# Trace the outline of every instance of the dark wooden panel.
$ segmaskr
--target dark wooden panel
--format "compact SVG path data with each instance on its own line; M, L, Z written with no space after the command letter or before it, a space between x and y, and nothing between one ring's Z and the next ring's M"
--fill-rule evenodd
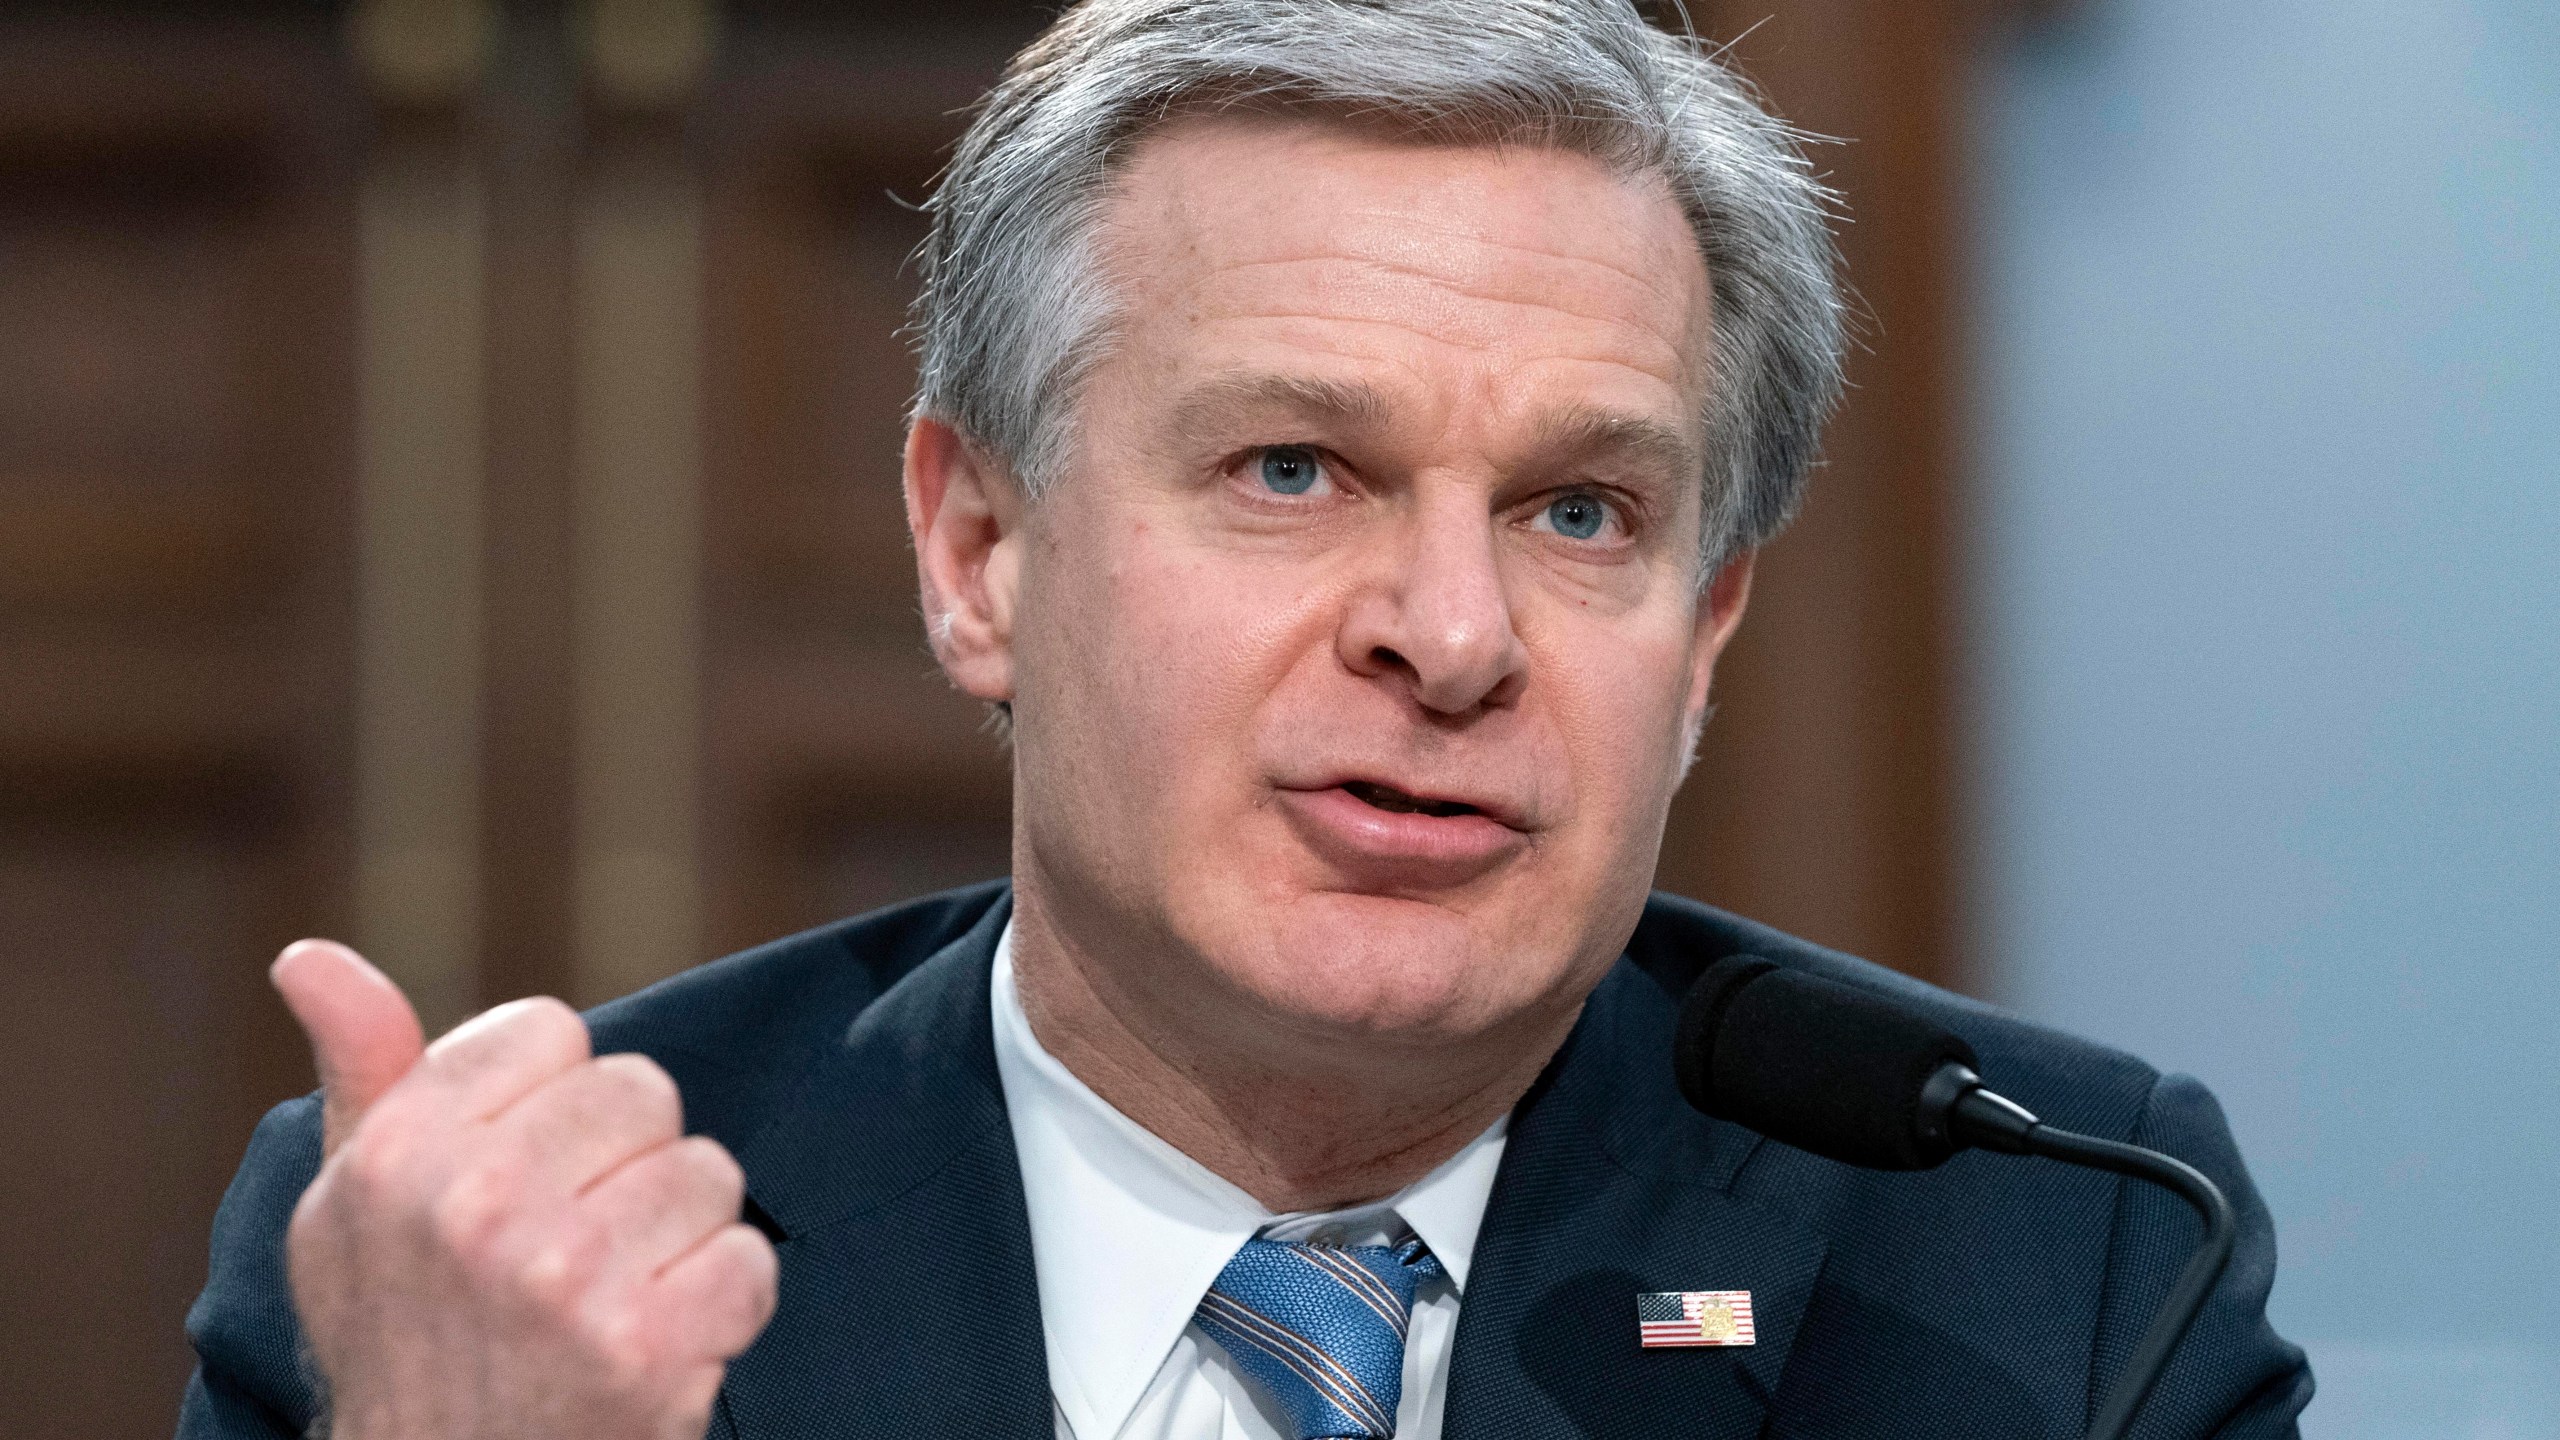
M21 478L0 482L0 609L15 611L166 611L234 605L291 567L295 557L253 500L221 495L155 493L161 487L123 483L118 476Z
M236 610L286 577L297 559L269 476L258 473L260 392L272 361L258 333L274 228L259 223L278 198L268 163L250 133L52 137L17 126L0 136L0 332L11 342L0 350L0 606L16 613Z
M0 1263L0 1432L29 1438L166 1435L191 1360L178 1327L204 1272L204 1243L214 1206L259 1112L308 1080L288 1063L294 1040L261 980L277 936L295 920L296 857L278 823L283 797L202 773L190 781L163 776L158 791L193 792L194 813L162 807L99 811L93 792L48 815L0 814L0 932L9 951L0 1026L0 1143L11 1162L0 1170L0 1215L14 1236Z
M1959 175L1954 112L1965 17L1953 7L1870 0L1783 0L1772 5L1707 7L1696 12L1707 34L1740 35L1739 62L1798 127L1847 142L1815 146L1815 160L1844 194L1853 221L1841 229L1849 279L1863 311L1847 396L1800 522L1766 552L1747 623L1720 670L1717 715L1672 820L1660 873L1664 884L1940 982L1964 982L1958 946L1961 842L1955 668L1961 656L1954 538Z
M981 67L951 60L878 70L793 59L742 78L716 102L717 148L708 220L710 436L705 508L708 579L706 855L712 946L722 949L927 890L1001 874L1009 867L1008 769L978 707L948 689L923 644L897 472L913 363L900 335L912 280L904 261L924 232L914 208L960 120L953 112L993 76L994 50Z
M0 22L0 1095L0 1228L0 1434L41 1438L167 1435L190 1359L180 1324L202 1276L208 1221L259 1112L310 1084L308 1061L263 977L281 940L343 925L350 658L347 452L350 169L330 130L353 132L327 28L62 19Z
M485 587L480 999L487 1004L526 994L573 993L575 828L571 757L575 742L573 578L576 522L573 499L573 219L584 128L564 33L537 13L510 11L496 76L474 115L479 135L448 142L476 146L487 188Z

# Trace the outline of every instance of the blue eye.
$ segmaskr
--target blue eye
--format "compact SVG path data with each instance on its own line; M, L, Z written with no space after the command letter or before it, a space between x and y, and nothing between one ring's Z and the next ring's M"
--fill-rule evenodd
M1590 539L1598 534L1607 520L1606 505L1598 498L1586 493L1571 493L1559 497L1551 503L1546 512L1548 519L1558 533L1572 539Z
M1284 446L1263 450L1260 461L1260 475L1266 487L1280 495L1301 495L1311 489L1321 475L1321 466L1314 452L1302 447Z

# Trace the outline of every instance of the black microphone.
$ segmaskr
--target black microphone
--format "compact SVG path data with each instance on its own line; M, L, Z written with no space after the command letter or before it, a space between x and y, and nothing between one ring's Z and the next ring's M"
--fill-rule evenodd
M1744 954L1709 965L1682 1004L1673 1059L1681 1092L1697 1109L1816 1155L1864 1168L1926 1170L1968 1147L2039 1156L2148 1181L2179 1193L2203 1218L2205 1234L2087 1433L2087 1440L2121 1440L2225 1266L2234 1245L2235 1216L2218 1186L2196 1169L2160 1152L2043 1125L2032 1113L1982 1085L1976 1053L1961 1037L1880 995Z

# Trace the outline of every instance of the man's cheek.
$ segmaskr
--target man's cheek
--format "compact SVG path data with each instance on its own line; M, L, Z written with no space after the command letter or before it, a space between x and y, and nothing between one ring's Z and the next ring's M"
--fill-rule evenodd
M1570 752L1571 809L1587 840L1618 864L1639 852L1650 854L1660 819L1679 783L1686 725L1684 688L1665 684L1662 671L1629 664L1587 678L1566 744Z
M1189 732L1196 742L1238 751L1248 750L1254 716L1292 680L1293 663L1323 641L1321 617L1312 614L1304 587L1292 587L1284 577L1253 568L1192 565L1169 574L1148 598L1149 642L1137 663L1150 672L1144 680L1173 714L1170 722ZM1186 754L1184 760L1209 758Z

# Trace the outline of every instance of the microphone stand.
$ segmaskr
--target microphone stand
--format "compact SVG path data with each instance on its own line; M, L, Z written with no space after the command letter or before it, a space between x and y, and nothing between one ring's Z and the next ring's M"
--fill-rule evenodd
M2030 1112L1986 1088L1969 1068L1952 1062L1933 1075L1924 1094L1923 1114L1944 1114L1947 1132L1963 1143L2012 1154L2037 1155L2068 1164L2097 1169L2159 1185L2180 1195L2202 1219L2205 1233L2086 1433L2086 1440L2121 1440L2228 1262L2235 1242L2236 1220L2228 1200L2207 1176L2173 1157L2147 1149L2044 1125Z

